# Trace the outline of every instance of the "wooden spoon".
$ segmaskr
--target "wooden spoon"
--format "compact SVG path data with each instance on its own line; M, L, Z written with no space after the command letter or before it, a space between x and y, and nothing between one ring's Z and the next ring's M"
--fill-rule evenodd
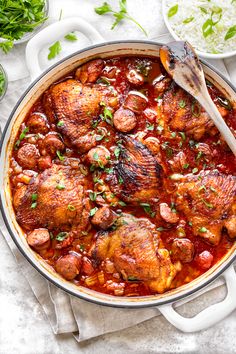
M180 41L176 41L166 44L160 48L160 58L163 65L166 70L176 83L195 98L207 112L236 157L236 140L233 134L225 122L211 98L208 92L202 67L198 58L193 48L188 42Z

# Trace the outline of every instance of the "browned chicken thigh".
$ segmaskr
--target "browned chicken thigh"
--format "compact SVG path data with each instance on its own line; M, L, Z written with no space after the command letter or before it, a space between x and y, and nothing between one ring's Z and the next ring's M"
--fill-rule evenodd
M177 209L182 211L187 217L190 223L192 223L193 233L201 237L211 244L216 245L220 243L222 228L225 227L228 231L230 237L236 237L236 219L235 215L236 211L236 177L229 175L224 175L216 171L207 171L197 175L187 175L178 187L176 205L177 203Z
M24 227L27 229L32 229L40 227L44 227L48 229L58 228L62 231L70 231L73 226L76 231L78 227L85 228L88 221L89 214L89 210L87 211L86 199L84 199L84 193L85 189L84 182L84 176L76 170L68 166L62 166L54 164L53 166L37 176L33 178L31 183L27 187L23 186L18 188L23 188L23 193L18 193L20 199L15 204L17 221Z
M67 143L76 147L82 152L86 152L97 144L96 137L97 137L96 132L92 129L93 121L97 119L100 113L102 108L100 104L102 103L109 106L109 100L115 96L106 87L94 84L83 84L76 80L72 79L68 79L68 80L61 82L50 87L48 91L44 95L44 103L47 116L51 122L56 122L64 138Z
M120 152L118 161L114 167L114 175L110 182L111 188L115 194L119 195L121 199L133 204L137 204L141 202L150 201L150 199L158 196L158 190L161 184L160 174L161 176L161 168L148 148L140 142L129 136L121 135L122 143L120 146Z
M172 130L183 131L194 138L194 139L199 140L205 133L210 131L214 132L215 130L213 121L209 117L207 113L203 111L201 107L198 103L193 101L193 98L175 84L172 84L173 88L165 92L163 96L163 114L165 122L169 125Z
M161 246L161 241L156 230L154 225L147 219L138 219L128 215L119 218L116 223L117 229L111 232L103 232L98 234L92 254L95 263L100 264L103 260L108 259L113 262L116 269L122 276L126 280L134 281L139 280L145 281L150 288L154 291L161 293L168 289L177 272L181 266L179 262L172 264L168 251Z

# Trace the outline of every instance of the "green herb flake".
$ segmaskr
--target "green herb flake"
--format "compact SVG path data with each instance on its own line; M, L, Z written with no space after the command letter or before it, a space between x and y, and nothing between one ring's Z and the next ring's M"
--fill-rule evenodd
M57 234L56 239L56 240L62 242L60 241L64 241L68 236L68 233L66 232L61 232Z
M119 201L118 204L123 207L126 206L126 203L122 201Z
M64 38L69 41L73 41L71 42L77 41L78 38L77 37L75 33L71 32L67 34L67 36L66 34Z
M169 9L167 16L168 14L168 18L169 18L175 15L178 11L178 4L177 4L173 6Z
M90 216L96 215L95 214L98 209L96 206L95 208L91 209L90 212Z
M61 127L64 126L64 122L63 121L60 121L57 123L57 127Z
M89 195L90 200L92 201L96 201L97 195L97 193L95 192L90 192Z
M65 159L65 158L58 149L56 152L56 153L60 161L64 161Z
M74 211L76 210L75 206L74 206L70 204L68 204L67 208L68 210L73 212Z
M83 252L85 248L86 247L82 244L78 247L80 247L80 251Z
M204 199L202 199L202 201L205 205L206 207L210 209L214 208L214 205L208 202Z
M38 197L38 194L34 193L31 195L31 198L32 202L36 201Z
M203 227L201 227L201 229L200 227L198 231L202 233L204 233L208 231L207 228Z
M36 201L31 204L31 209L35 209L37 205L37 202Z
M159 227L158 226L157 231L161 232L167 230L163 227Z
M64 190L65 189L65 185L61 184L58 184L56 187L56 189L60 190Z
M56 41L54 44L49 47L49 51L48 58L50 60L54 58L60 53L62 49L61 45L59 41Z
M187 164L186 162L183 166L184 169L187 169L189 166L188 162Z
M25 137L26 135L29 130L29 128L28 127L24 128L24 129L21 134L20 133L19 140L22 141Z
M198 172L198 167L197 169L196 167L192 169L192 173L195 174Z
M154 124L150 124L148 121L146 125L147 130L152 131L154 130Z
M115 154L116 159L118 159L121 151L121 148L120 147L116 147L114 151L114 156Z
M120 175L118 178L118 182L119 184L123 184L124 181L122 177Z
M152 217L153 217L157 214L154 212L153 212L149 203L140 203L140 206L143 207L144 210L146 214L147 214Z
M184 108L186 106L186 102L184 100L180 100L179 102L179 106L180 108Z
M184 132L179 132L179 134L181 137L184 142L186 140L186 136Z

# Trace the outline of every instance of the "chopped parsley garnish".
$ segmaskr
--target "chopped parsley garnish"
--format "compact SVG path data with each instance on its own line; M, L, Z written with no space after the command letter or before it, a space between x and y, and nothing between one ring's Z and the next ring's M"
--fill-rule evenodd
M118 178L118 183L121 184L125 181L123 179L120 175Z
M180 108L184 108L186 105L185 101L184 100L180 100L179 102L179 106Z
M15 148L18 148L21 142L25 137L27 133L29 130L28 126L27 128L26 126L21 133L18 140L17 140L15 144Z
M236 34L236 25L235 25L231 27L230 27L227 32L224 38L224 40L227 40L235 36Z
M33 202L31 205L31 209L35 209L37 205L37 202Z
M77 37L75 33L71 32L67 34L67 36L66 34L64 38L68 40L69 41L73 41L71 42L76 41L77 41Z
M210 209L214 208L214 205L208 202L204 199L202 199L202 201L206 206L206 207Z
M75 211L76 210L75 206L74 206L70 204L67 206L67 207L69 211Z
M143 208L145 212L146 213L150 216L153 217L157 214L156 213L152 211L151 207L149 203L140 203L140 206L143 207Z
M108 86L110 86L110 84L109 80L105 77L100 77L97 81L96 83L98 84L102 84Z
M126 203L122 201L119 201L118 204L123 207L126 206Z
M38 197L38 194L34 193L33 193L31 197L32 202L33 201L36 201Z
M202 233L204 233L208 231L205 227L201 227L201 229L200 227L198 231Z
M189 166L188 162L187 164L186 162L183 166L184 169L187 169Z
M154 130L154 124L150 124L148 121L146 125L147 130L152 131Z
M57 234L56 239L56 240L61 242L62 241L66 238L68 237L68 233L66 232L61 232Z
M184 142L186 140L186 136L184 132L179 132L179 134L181 137Z
M116 147L114 151L114 156L115 154L116 159L118 159L121 151L121 148L120 147Z
M101 103L100 101L100 106L104 106L104 110L102 115L99 116L107 123L111 125L113 125L113 115L110 109L106 107L105 103L102 101Z
M56 187L56 189L61 190L65 189L65 185L61 184L58 184Z
M95 7L94 9L97 14L100 15L108 14L108 13L112 14L115 19L114 23L112 25L111 29L113 30L117 25L119 23L123 20L126 19L131 21L137 25L147 37L147 33L143 27L132 17L131 17L127 11L127 7L126 0L120 0L119 3L120 10L118 11L114 11L111 6L107 2L103 2L103 4L99 7Z
M96 212L98 209L96 206L95 208L91 209L90 212L90 216L93 216Z
M65 158L58 149L56 152L56 153L60 161L64 161L65 159Z
M198 167L197 169L196 167L192 169L192 173L195 174L198 172Z
M89 195L89 197L91 201L95 201L97 197L97 192L90 192Z
M61 127L64 126L64 122L63 121L60 121L57 123L57 127Z

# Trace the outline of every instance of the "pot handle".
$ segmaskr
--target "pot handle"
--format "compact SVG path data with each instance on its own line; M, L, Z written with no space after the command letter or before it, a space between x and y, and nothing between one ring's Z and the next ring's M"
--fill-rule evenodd
M28 43L26 47L26 61L29 72L32 80L33 80L40 75L42 71L39 64L39 52L46 44L50 44L55 41L67 34L69 32L76 30L81 31L84 35L88 37L93 44L102 42L105 40L93 26L83 19L79 17L71 17L56 22L48 26L43 29L32 38Z
M162 305L158 307L159 310L170 323L178 329L184 332L195 332L206 329L214 325L218 322L222 320L230 314L236 307L236 274L233 266L232 266L226 270L223 275L227 286L227 294L223 301L219 302L205 309L195 316L191 318L187 318L182 316L176 312L172 305L173 304Z

